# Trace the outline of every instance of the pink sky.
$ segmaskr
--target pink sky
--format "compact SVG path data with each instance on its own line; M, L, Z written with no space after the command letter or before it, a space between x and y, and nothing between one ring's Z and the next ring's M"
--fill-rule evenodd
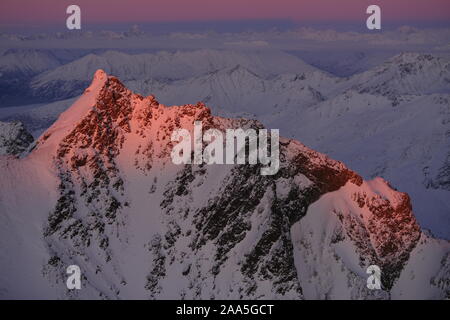
M365 10L369 4L380 4L384 21L450 21L450 0L222 0L77 0L0 0L0 24L57 23L66 19L65 8L72 3L81 6L84 21L89 23L120 22L148 22L181 21L230 20L253 19L290 19L294 21L357 21L366 17Z

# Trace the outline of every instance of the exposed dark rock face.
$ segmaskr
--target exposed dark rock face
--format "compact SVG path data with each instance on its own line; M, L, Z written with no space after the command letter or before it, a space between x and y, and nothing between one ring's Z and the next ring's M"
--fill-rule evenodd
M21 122L0 122L0 155L10 155L17 156L26 151L34 140L33 136L27 131Z

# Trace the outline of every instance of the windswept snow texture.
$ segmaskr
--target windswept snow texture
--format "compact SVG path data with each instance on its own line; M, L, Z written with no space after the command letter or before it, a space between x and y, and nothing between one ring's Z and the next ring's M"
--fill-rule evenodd
M54 124L40 136L32 150L23 157L0 156L0 270L0 298L151 299L173 298L178 299L397 299L405 298L432 299L450 299L450 242L433 238L421 229L415 218L409 195L393 189L382 177L367 181L344 165L291 139L280 138L280 170L273 176L260 176L260 165L174 165L169 157L173 144L170 138L174 129L185 128L192 133L194 121L202 121L204 127L224 131L229 128L262 129L262 124L255 120L217 117L202 103L168 107L158 102L154 96L143 96L132 92L117 78L98 69L91 84L67 111L62 113ZM83 272L82 290L67 290L66 285L66 267L77 264ZM372 263L382 268L382 290L368 290L366 270Z
M269 128L278 128L284 136L297 139L311 147L346 163L368 179L381 175L395 187L408 193L420 224L437 236L450 239L450 148L449 144L450 118L450 62L442 48L434 50L435 54L411 53L394 54L390 51L365 52L360 54L339 53L325 56L306 50L288 54L270 48L234 48L219 51L210 49L148 53L131 53L109 50L86 54L80 51L71 55L60 49L54 52L61 65L29 77L26 96L38 96L52 103L0 108L0 121L21 121L36 138L55 121L60 113L71 105L89 83L91 74L100 67L117 76L131 89L143 95L154 94L165 105L206 103L217 115L257 119ZM444 31L433 36L421 30L401 28L397 39L392 35L383 35L407 43L413 36L438 43L437 35L445 37ZM335 67L341 68L335 60L355 66L356 70L350 71L343 65L339 74L352 75L344 78L321 70L315 67L328 68L324 61ZM346 35L327 32L325 39L355 42L356 35ZM311 30L303 30L298 37L315 39L317 34ZM381 41L381 36L367 36L372 41ZM299 56L314 64L314 68L301 60ZM5 54L8 58L15 51Z

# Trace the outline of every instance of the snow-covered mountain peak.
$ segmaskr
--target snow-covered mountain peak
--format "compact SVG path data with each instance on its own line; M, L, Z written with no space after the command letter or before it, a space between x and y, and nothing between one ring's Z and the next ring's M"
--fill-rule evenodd
M37 142L37 148L34 150L39 150L46 146L56 146L64 136L72 130L79 122L85 116L94 109L95 105L99 101L101 92L107 87L109 82L114 81L115 78L108 76L105 71L99 69L94 74L91 84L74 104L60 115L53 125L41 135Z
M407 292L408 284L398 284L412 258L421 261L415 272L417 281L425 281L426 292L423 297L448 298L445 276L450 264L443 260L449 248L422 234L414 217L408 195L391 189L382 179L367 182L343 164L290 139L280 138L280 170L273 176L260 176L260 165L175 165L169 160L172 147L171 134L177 127L192 131L194 121L201 120L205 129L252 128L259 131L262 127L258 121L217 117L202 103L168 107L158 103L153 96L143 97L126 88L119 79L98 70L89 89L41 137L36 148L18 163L15 159L0 160L3 177L0 186L2 196L0 222L0 240L22 236L21 225L9 227L9 213L31 220L35 228L27 241L19 240L21 247L6 260L0 255L0 268L17 279L35 278L49 284L48 296L90 298L216 298L227 299L258 298L389 298L392 291ZM64 280L66 265L77 264L84 271L83 290L74 293L67 290ZM365 269L374 263L383 269L382 291L367 290ZM4 295L28 295L24 287L0 278ZM16 261L31 261L27 265L42 265L23 277L13 266ZM424 246L437 246L437 253L433 258L423 259ZM18 203L15 195L24 192L30 196ZM430 265L435 266L432 273L423 275ZM42 190L50 195L42 197ZM427 242L419 243L425 237Z
M135 136L144 136L144 132L151 132L159 135L164 135L166 144L170 135L170 130L174 130L174 124L166 125L166 123L175 121L175 127L181 127L192 130L194 121L200 120L204 122L204 126L212 126L224 130L228 124L229 128L251 126L257 128L262 126L259 122L252 120L236 120L212 117L211 111L205 104L201 103L169 107L160 104L153 95L144 97L129 90L117 77L107 75L102 69L95 72L91 84L84 93L68 110L61 114L57 121L40 137L36 151L51 145L55 146L63 144L73 147L85 139L89 139L89 143L97 144L104 149L114 150L124 142L116 141L119 137L124 140L123 134L129 135L129 140L139 139ZM74 144L63 142L69 138ZM108 144L103 140L108 138ZM167 150L167 146L161 148Z
M429 54L413 52L404 52L406 53L401 53L389 59L383 64L372 69L373 72L378 73L396 73L403 78L410 76L418 75L419 73L425 75L426 72L432 73L427 76L433 76L439 71L440 76L448 76L450 69L450 61L446 59Z
M420 95L436 93L446 93L450 92L450 61L445 59L428 54L414 53L402 53L391 58L384 63L365 72L354 76L349 79L349 83L351 87L361 92L382 95L391 99L394 106L399 105L398 99L403 95Z

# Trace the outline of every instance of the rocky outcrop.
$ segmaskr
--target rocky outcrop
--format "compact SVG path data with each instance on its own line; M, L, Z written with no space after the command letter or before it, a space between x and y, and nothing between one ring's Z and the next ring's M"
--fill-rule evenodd
M12 155L17 156L26 150L34 140L33 136L26 130L22 123L18 122L0 122L0 155Z

